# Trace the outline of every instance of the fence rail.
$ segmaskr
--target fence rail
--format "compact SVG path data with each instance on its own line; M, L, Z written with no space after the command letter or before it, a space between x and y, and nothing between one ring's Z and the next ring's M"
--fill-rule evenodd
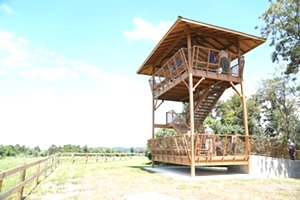
M2 194L0 194L0 200L3 200L7 198L16 192L17 192L17 196L16 198L17 200L21 200L23 197L23 193L25 185L26 185L32 181L34 181L34 187L39 183L39 179L42 174L45 178L48 174L47 173L50 169L50 174L51 174L58 165L59 157L59 153L56 154L43 159L20 166L1 172L0 173L0 191L1 193L3 183L5 179L17 173L20 173L19 179L19 183L15 186ZM26 177L26 172L27 172L29 168L36 166L34 175L30 176L31 177Z
M140 157L145 155L142 153L60 153L60 162L63 161L72 161L72 165L75 161L85 161L86 164L89 160L92 161L99 162L99 161L103 162L121 160L131 159L134 157Z

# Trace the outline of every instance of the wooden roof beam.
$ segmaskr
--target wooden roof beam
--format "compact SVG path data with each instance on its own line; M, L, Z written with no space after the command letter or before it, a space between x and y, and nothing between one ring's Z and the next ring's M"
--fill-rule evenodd
M231 42L235 42L236 40L236 38L230 37L229 37L222 35L214 33L212 33L212 32L208 34L208 33L203 31L196 28L192 28L192 31L196 33L198 36L198 34L204 36L206 36L212 38L221 38L227 40Z
M181 39L185 36L186 32L187 29L185 29L180 35L168 48L160 57L155 63L154 66L159 65L160 63L169 52L178 44Z

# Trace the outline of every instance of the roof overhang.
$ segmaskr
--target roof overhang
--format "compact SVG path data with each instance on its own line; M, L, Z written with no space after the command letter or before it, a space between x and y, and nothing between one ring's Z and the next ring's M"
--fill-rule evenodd
M187 48L187 30L190 29L191 41L192 46L197 45L208 48L215 49L219 50L224 48L230 53L238 54L243 55L248 52L260 45L264 43L267 40L264 38L258 37L244 33L213 25L184 18L179 16L176 21L156 46L138 70L137 74L149 75L153 75L155 71L161 67L164 63L167 60L175 54L179 49L183 47Z

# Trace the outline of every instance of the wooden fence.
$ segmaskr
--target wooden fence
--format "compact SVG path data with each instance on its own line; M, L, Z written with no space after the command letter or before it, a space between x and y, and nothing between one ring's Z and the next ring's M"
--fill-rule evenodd
M79 162L82 161L86 163L89 161L94 160L95 162L102 161L102 162L113 161L131 159L134 157L142 157L145 155L141 153L58 153L48 157L31 163L20 166L1 172L0 173L0 200L3 200L9 197L16 192L17 192L16 200L22 200L23 196L24 187L34 179L33 187L31 190L39 183L39 177L43 174L44 178L51 174L54 169L57 168L58 164L64 161L71 161L73 165L75 161ZM19 172L19 182L14 187L3 193L1 193L3 183L5 182L5 177L7 181L7 179L13 175L17 175ZM28 173L27 173L29 168L34 167L32 166L36 166L35 171L33 168L33 174L31 173L28 178Z
M67 161L71 161L72 163L72 164L76 161L82 161L86 163L89 161L102 162L112 161L123 160L131 159L134 157L141 157L145 155L142 153L60 153L60 162Z
M251 154L255 155L259 155L263 156L281 158L290 159L286 144L275 141L274 142L259 140L254 140L252 141ZM300 150L298 149L296 149L295 154L295 160L300 160Z
M11 176L20 173L19 176L19 181L17 185L5 192L0 194L0 200L3 200L7 198L13 194L13 193L17 192L16 200L20 200L24 197L23 196L24 187L33 180L34 187L31 190L39 183L39 179L42 174L45 178L46 177L54 171L54 169L58 166L59 158L59 153L56 154L48 157L31 163L16 167L15 168L0 172L0 191L1 193L3 183ZM26 176L26 172L28 172L28 169L35 166L35 170L33 169L34 173Z

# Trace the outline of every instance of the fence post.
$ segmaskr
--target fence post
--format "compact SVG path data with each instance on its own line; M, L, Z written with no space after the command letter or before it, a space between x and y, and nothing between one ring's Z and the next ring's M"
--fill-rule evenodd
M74 155L75 157L75 154L72 154L72 160L73 158L72 163L73 165L75 161Z
M1 193L3 181L2 177L0 180L0 193ZM1 170L0 172L1 174Z
M44 164L45 168L45 170L44 175L46 179L47 174L47 170L48 162L48 158L45 162L45 166Z
M54 157L52 157L51 160L51 169L50 167L51 171L50 173L54 172L53 171L54 159Z
M56 154L56 156L54 158L54 169L58 168L57 167L58 159L58 155L60 154Z
M60 153L59 153L56 158L56 169L58 167L60 160Z
M85 163L87 163L89 155L88 156L88 152L86 155L86 159Z
M17 195L17 200L21 200L23 195L24 186L23 186L18 190ZM21 183L25 180L26 172L26 168L24 169L20 172L20 183ZM26 165L25 163L24 166Z
M36 167L36 174L38 174L40 170L40 162ZM37 185L39 180L39 176L37 176L34 181L35 187Z

